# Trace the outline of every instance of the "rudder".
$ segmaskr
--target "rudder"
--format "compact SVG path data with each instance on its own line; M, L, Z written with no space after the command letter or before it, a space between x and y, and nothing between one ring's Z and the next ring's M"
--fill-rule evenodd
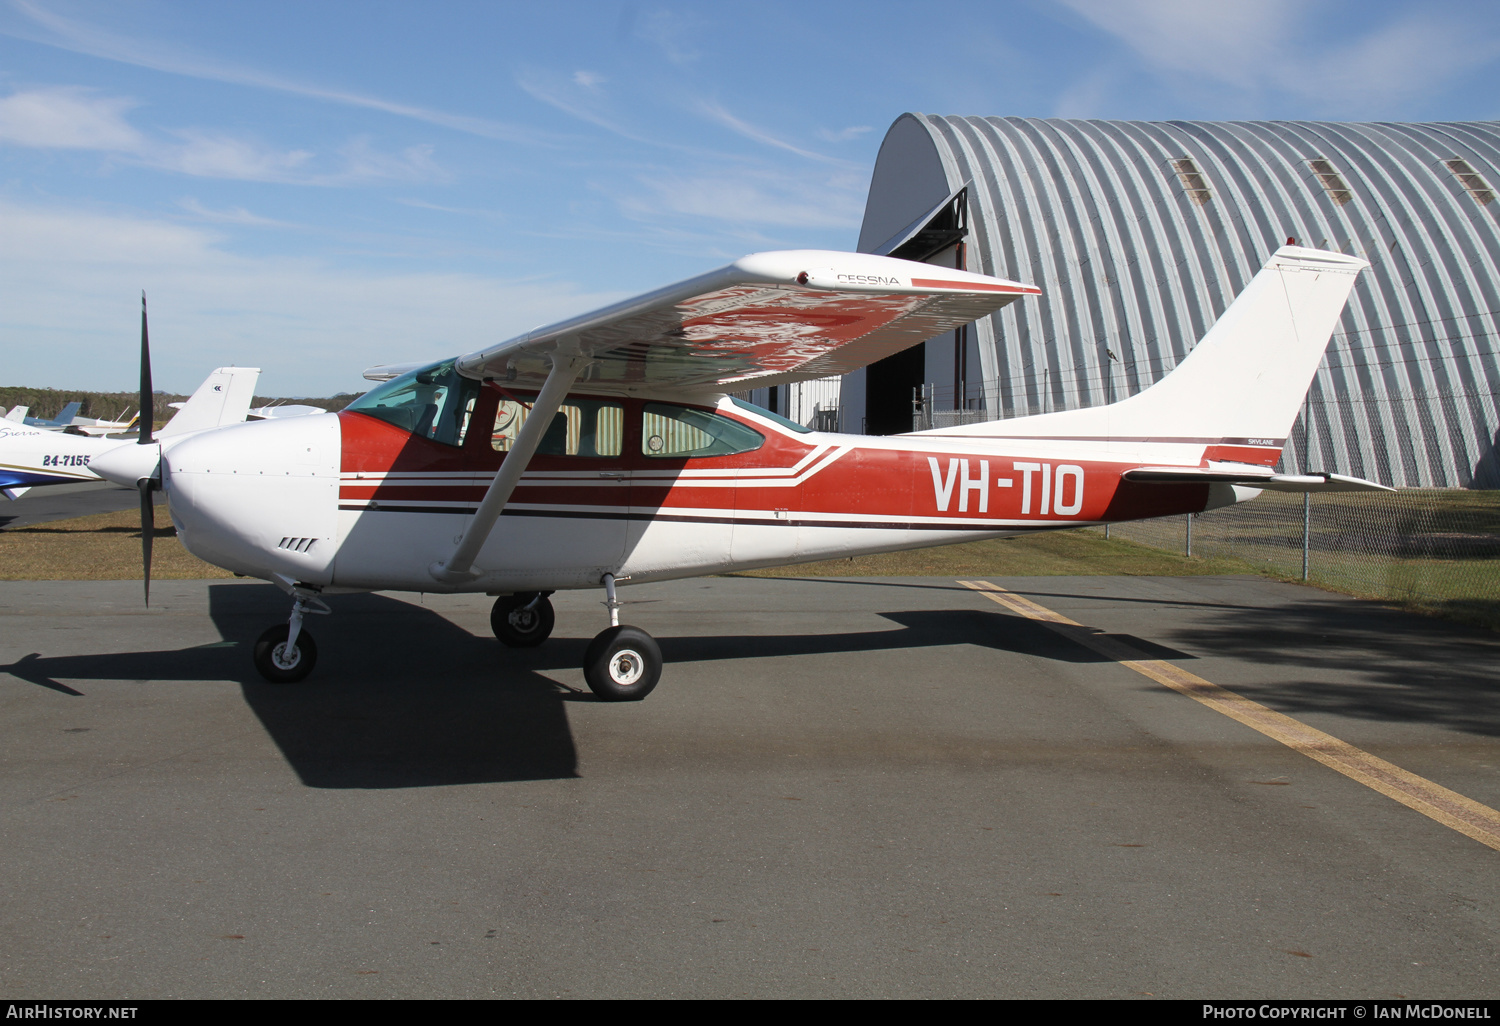
M1126 441L1203 439L1283 445L1359 273L1370 265L1360 257L1287 245L1276 252L1186 357L1169 374L1140 393L1110 405L962 426L923 434L961 434L969 436L1079 438Z

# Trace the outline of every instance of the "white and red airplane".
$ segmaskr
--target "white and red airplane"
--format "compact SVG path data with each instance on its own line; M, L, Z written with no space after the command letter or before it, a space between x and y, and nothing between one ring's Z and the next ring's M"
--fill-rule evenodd
M539 645L553 629L552 591L603 587L611 625L589 644L584 670L590 688L604 700L642 699L658 682L662 656L649 634L619 623L615 586L1205 510L1245 500L1264 490L1380 490L1381 485L1333 475L1278 476L1274 466L1363 259L1289 246L1278 251L1178 368L1153 386L1113 405L887 437L813 432L725 393L846 373L1040 292L1035 286L885 257L815 251L761 253L673 286L429 366L373 369L366 375L384 381L337 415L246 423L186 439L162 452L149 438L94 459L93 470L117 482L164 488L177 534L192 553L226 569L277 583L294 601L289 622L268 629L255 646L256 668L271 681L300 681L317 658L303 615L327 610L324 595L380 589L494 594L493 632L509 646Z

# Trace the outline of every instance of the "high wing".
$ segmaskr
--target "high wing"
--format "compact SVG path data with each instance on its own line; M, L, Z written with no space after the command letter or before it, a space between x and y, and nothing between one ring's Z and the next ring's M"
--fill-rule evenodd
M538 387L546 380L555 352L587 359L578 381L609 389L692 392L763 387L843 374L987 315L1026 295L1040 294L1034 286L932 265L873 255L809 250L756 253L711 272L460 357L456 366L465 377L498 379Z
M1021 296L1041 292L1034 286L881 256L820 251L785 251L750 255L714 272L531 333L457 359L458 372L477 379L499 379L540 388L530 413L450 558L430 565L430 575L445 583L476 577L472 564L570 388L580 380L596 388L685 393L774 385L845 373L998 310ZM378 380L386 369L372 368L365 376Z

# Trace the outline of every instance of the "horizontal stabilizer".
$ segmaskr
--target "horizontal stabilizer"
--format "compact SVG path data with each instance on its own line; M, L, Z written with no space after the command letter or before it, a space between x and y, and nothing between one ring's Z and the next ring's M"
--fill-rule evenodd
M1248 467L1244 470L1226 468L1221 465L1213 468L1170 467L1147 467L1126 471L1122 476L1127 480L1142 483L1175 484L1187 483L1232 484L1283 492L1354 492L1365 491L1392 492L1396 489L1363 479L1330 473L1317 473L1302 475L1259 473Z

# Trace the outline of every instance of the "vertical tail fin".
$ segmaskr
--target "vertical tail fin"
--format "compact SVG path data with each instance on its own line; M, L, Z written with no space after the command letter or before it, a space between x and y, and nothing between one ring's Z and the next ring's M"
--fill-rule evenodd
M51 419L43 422L47 427L66 427L71 425L81 406L81 402L75 401L66 404L58 415Z
M220 368L212 372L159 433L158 437L163 438L243 422L250 407L260 371L258 368Z
M1370 264L1361 258L1286 245L1277 251L1182 362L1172 372L1142 392L1110 405L946 429L954 433L1003 437L1081 437L1141 440L1199 439L1254 440L1251 444L1283 445L1359 273Z

